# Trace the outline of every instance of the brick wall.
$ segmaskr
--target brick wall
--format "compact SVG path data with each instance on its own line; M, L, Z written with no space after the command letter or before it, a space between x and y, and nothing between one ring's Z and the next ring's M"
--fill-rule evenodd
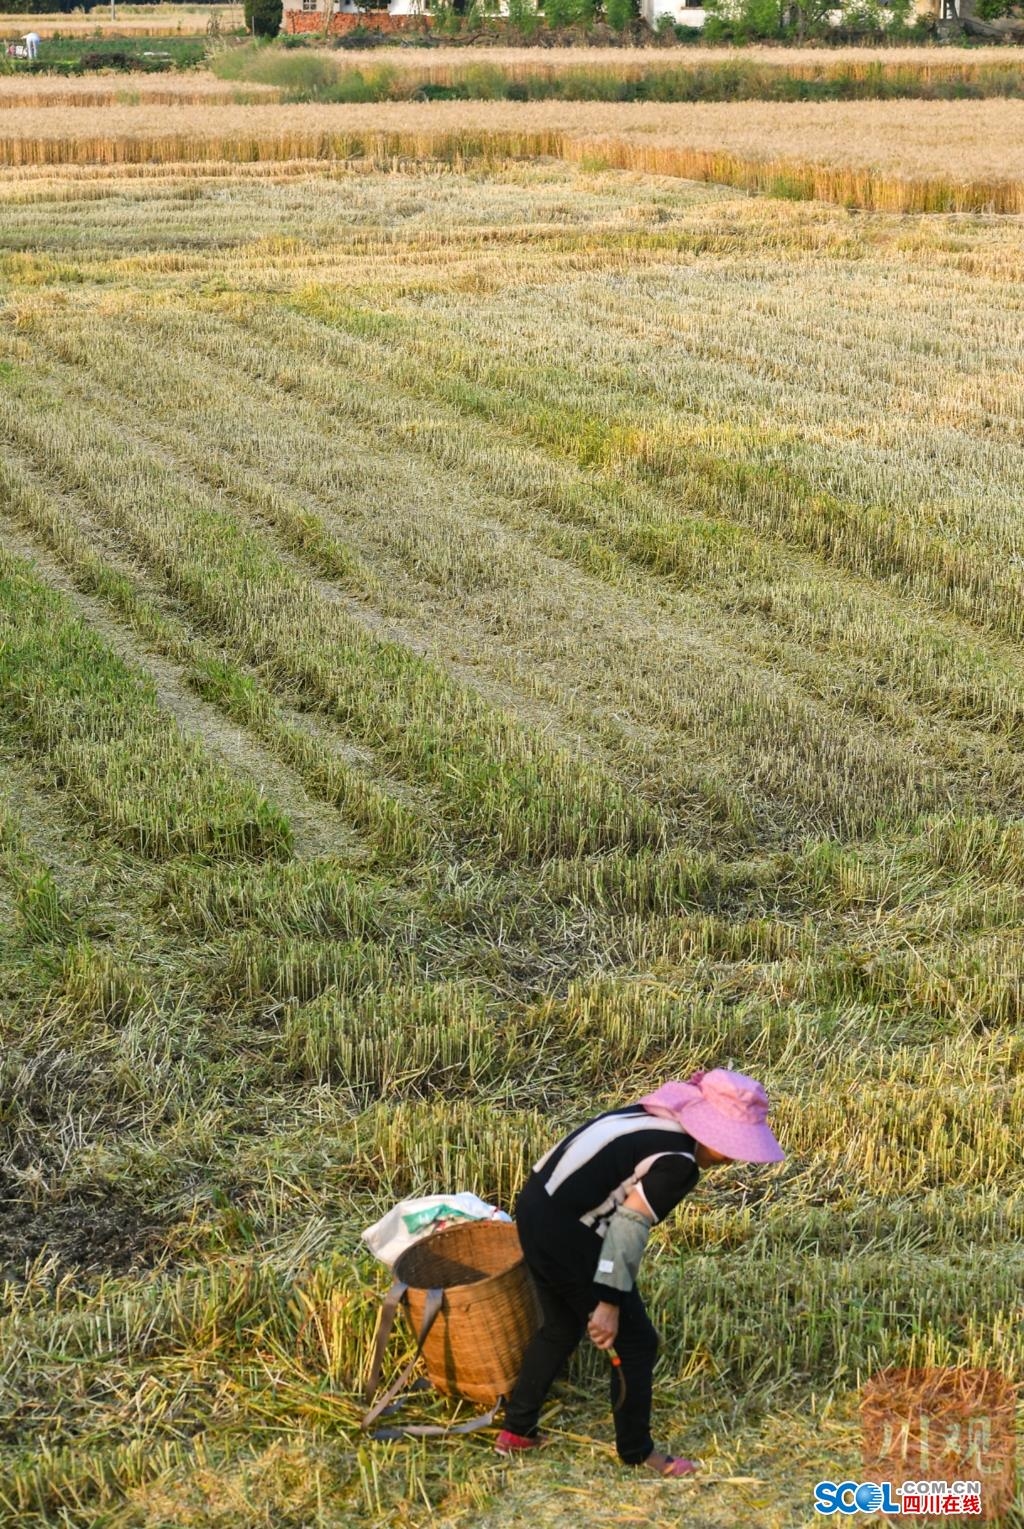
M423 30L430 26L432 18L427 15L390 14L386 12L369 11L362 13L334 13L330 19L329 34L336 35L351 31L359 27L386 32L395 32ZM325 16L324 10L309 12L286 7L283 12L281 31L285 33L323 33Z

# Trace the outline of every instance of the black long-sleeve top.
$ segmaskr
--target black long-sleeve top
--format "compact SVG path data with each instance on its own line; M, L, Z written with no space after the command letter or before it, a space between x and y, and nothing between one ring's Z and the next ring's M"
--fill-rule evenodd
M578 1223L603 1239L610 1219L632 1190L640 1192L656 1222L663 1220L695 1186L699 1178L694 1139L676 1122L651 1115L639 1103L606 1112L581 1126L550 1150L534 1167L534 1177L544 1188L551 1208L568 1221ZM618 1304L622 1293L593 1280L594 1300Z

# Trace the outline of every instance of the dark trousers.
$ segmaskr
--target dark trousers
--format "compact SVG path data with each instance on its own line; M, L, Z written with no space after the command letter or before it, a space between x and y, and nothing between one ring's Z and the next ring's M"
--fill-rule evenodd
M593 1234L579 1235L587 1230L554 1226L542 1203L525 1190L517 1207L517 1225L540 1303L543 1321L526 1350L520 1374L506 1408L504 1427L526 1437L537 1432L539 1412L554 1380L583 1337L595 1300L591 1287L600 1241ZM653 1370L659 1339L636 1289L623 1296L615 1348L625 1383L625 1396L620 1406L620 1376L608 1361L617 1450L622 1461L632 1465L640 1464L654 1448L650 1432Z

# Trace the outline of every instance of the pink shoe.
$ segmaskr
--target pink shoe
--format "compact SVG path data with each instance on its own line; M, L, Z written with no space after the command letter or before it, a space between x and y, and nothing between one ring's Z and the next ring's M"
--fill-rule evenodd
M539 1436L521 1436L503 1428L499 1434L494 1446L496 1452L506 1457L540 1447L544 1440Z
M696 1473L700 1468L698 1463L687 1459L665 1455L656 1451L643 1462L643 1467L663 1477L668 1478L675 1478L682 1477Z

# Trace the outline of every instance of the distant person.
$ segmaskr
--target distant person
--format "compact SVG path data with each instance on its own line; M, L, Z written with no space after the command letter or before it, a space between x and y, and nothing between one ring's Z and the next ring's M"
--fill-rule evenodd
M595 1346L614 1355L611 1390L618 1453L623 1463L674 1478L695 1472L696 1463L656 1450L650 1432L653 1369L659 1340L634 1283L651 1227L664 1219L697 1184L700 1170L728 1162L779 1162L785 1157L766 1121L769 1101L761 1084L741 1074L719 1069L693 1074L689 1082L669 1082L638 1102L606 1112L573 1131L536 1164L517 1201L516 1219L524 1254L540 1300L542 1324L528 1345L495 1447L504 1456L538 1446L538 1416L552 1383L586 1331Z
M30 61L37 58L41 40L40 35L32 31L22 37L23 43L25 44L26 56Z

